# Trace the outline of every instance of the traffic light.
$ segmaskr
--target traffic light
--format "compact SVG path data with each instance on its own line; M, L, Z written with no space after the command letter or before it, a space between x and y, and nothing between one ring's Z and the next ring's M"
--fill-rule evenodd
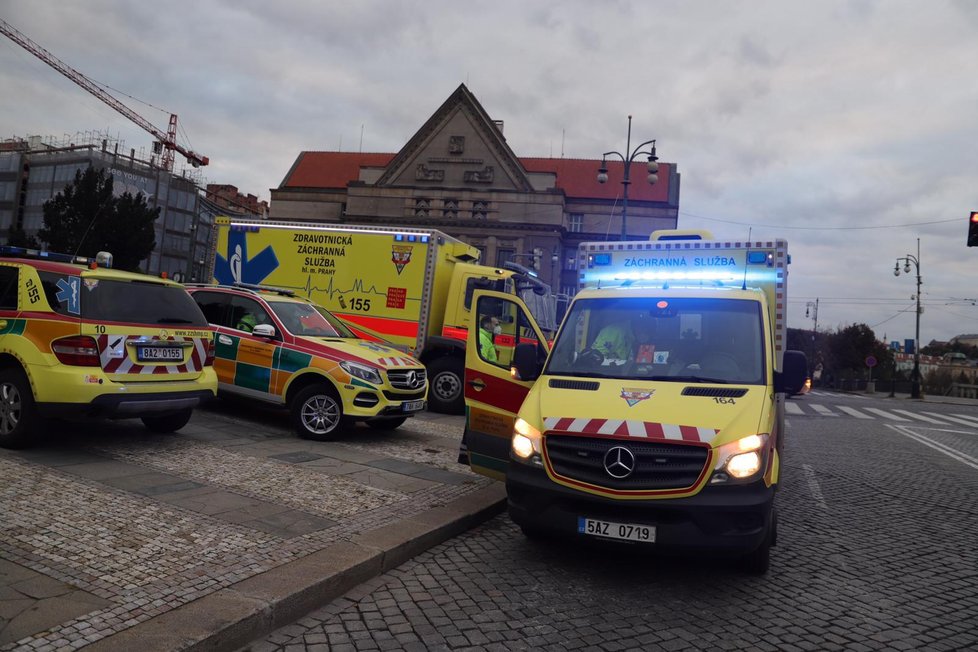
M967 243L968 248L978 246L978 211L975 212L971 212L969 222L969 227Z

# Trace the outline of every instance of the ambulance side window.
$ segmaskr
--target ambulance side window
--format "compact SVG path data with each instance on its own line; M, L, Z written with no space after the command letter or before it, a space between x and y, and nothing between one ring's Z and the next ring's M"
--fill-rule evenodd
M479 356L484 361L504 369L510 369L517 344L533 345L540 351L545 351L527 315L516 303L485 297L479 300L476 314L479 331Z
M208 323L219 326L228 326L227 320L227 316L229 301L229 297L223 294L203 291L194 292L192 296L198 305L203 313Z
M0 310L17 310L18 306L18 269L15 267L3 266L0 269Z
M250 333L256 325L261 324L275 325L268 312L256 301L246 297L232 296L230 304L230 318L227 326ZM279 336L278 331L275 336Z

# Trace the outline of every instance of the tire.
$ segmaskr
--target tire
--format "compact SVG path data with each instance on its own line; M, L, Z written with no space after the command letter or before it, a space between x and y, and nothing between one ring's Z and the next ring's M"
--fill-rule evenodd
M390 431L395 430L406 422L408 417L399 417L395 418L379 418L366 420L366 425L370 428L375 430Z
M429 387L429 407L432 411L447 414L464 414L465 407L463 387L464 379L464 362L458 357L442 357L433 361L428 365Z
M142 417L141 420L146 428L153 432L160 433L172 433L184 427L189 421L192 415L192 409L189 408L181 411L160 416L150 416Z
M350 424L349 418L343 415L342 403L333 389L326 384L315 384L300 390L291 401L290 413L294 429L300 438L316 441L330 441L343 434Z
M31 388L26 376L19 369L7 368L0 371L0 447L13 449L26 447L32 443L39 427L40 417L37 412Z
M772 513L769 529L762 544L754 551L745 556L742 560L742 565L747 574L762 576L768 572L770 565L770 549L776 543L777 537L777 520L776 513Z

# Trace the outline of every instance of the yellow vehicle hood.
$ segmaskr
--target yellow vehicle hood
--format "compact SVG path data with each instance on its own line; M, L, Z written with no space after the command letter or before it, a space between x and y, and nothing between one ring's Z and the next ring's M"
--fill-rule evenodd
M408 367L423 367L422 363L410 355L390 346L371 341L349 338L319 337L296 337L296 345L310 353L320 355L340 361L348 360L370 365L385 369L396 369Z
M527 397L527 403L521 413L536 414L544 432L560 432L579 433L594 436L650 438L693 443L706 443L715 447L747 435L765 432L762 422L772 426L773 413L770 389L764 386L708 385L697 383L556 377L543 377Z

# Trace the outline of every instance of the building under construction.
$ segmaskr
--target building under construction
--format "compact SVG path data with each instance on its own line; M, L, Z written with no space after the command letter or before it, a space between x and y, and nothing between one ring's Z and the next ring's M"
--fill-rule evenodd
M161 209L156 224L156 247L143 265L143 270L154 275L165 271L171 278L189 281L204 281L214 220L216 214L228 214L228 208L207 200L199 191L199 180L191 169L176 175L161 168L154 154L146 158L144 151L126 150L123 143L99 132L88 132L61 139L35 136L22 139L12 138L0 142L0 240L6 242L12 229L21 230L28 236L35 236L43 224L43 204L61 192L75 177L76 172L93 167L112 173L115 194L142 192L150 207Z

